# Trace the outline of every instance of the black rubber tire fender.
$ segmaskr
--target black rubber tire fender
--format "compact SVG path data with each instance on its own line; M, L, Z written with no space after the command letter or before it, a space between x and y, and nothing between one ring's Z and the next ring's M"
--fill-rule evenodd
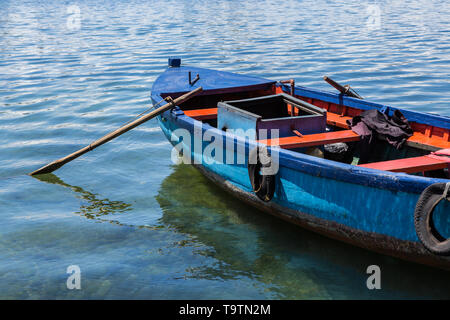
M448 183L436 183L429 186L423 191L416 205L414 216L415 229L418 237L426 249L438 255L450 255L450 239L443 238L435 228L433 220L433 213L435 208L441 200L446 201L450 195L450 182Z
M257 147L250 151L248 165L248 171L251 184L253 190L260 200L267 202L273 198L275 192L276 182L275 183L276 178L275 174L264 175L260 174L261 168L267 168L271 167L272 163L272 159L268 153L267 148L263 147ZM261 154L266 158L265 161L261 162Z

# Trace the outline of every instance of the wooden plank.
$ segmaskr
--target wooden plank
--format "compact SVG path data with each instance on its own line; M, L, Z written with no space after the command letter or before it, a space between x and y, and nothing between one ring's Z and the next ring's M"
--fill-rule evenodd
M349 129L349 127L346 121L352 119L352 117L347 116L343 116L335 113L329 112L327 112L327 124L330 125L335 126L346 129Z
M450 148L450 142L446 141L443 139L439 137L433 136L430 137L418 132L415 132L407 141L407 145L412 146L418 147L420 148L422 146L426 147L424 149L428 150L435 151L439 149L445 149Z
M360 138L360 136L350 130L342 130L344 131L328 132L324 133L312 134L300 136L296 136L282 137L278 139L278 141L269 139L265 140L260 140L259 142L272 146L274 145L278 145L282 148L289 149L296 148L300 148L328 144L340 142L347 142L358 141Z
M369 168L387 171L397 172L414 173L442 169L446 168L448 166L448 162L436 159L426 156L422 156L418 157L409 158L394 160L378 162L366 164L358 165L361 167Z
M198 120L202 120L215 119L217 116L217 108L208 108L204 109L186 110L184 112L185 115L195 119Z

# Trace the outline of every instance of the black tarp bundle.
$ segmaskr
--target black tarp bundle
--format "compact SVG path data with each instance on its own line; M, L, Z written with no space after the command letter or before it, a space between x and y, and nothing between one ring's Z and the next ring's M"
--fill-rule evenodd
M351 120L347 120L348 124L353 131L361 136L360 163L366 163L370 154L371 146L374 138L382 138L397 149L400 149L409 137L413 136L413 131L404 115L400 111L395 110L392 116L390 116L375 109L362 111L361 115L355 117Z

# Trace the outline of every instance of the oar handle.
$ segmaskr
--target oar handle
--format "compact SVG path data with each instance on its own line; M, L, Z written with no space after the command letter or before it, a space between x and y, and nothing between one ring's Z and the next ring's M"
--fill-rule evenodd
M364 99L361 96L348 85L343 86L330 78L326 76L324 76L323 79L344 95L360 99Z
M33 171L30 175L44 174L53 172L67 163L90 151L107 142L140 125L145 122L182 103L191 98L203 90L201 86L177 98L162 106L124 126L119 128L112 132L93 142L87 146L65 157L52 162L48 164L37 170Z
M346 92L346 89L341 85L330 78L326 76L323 76L324 80L331 85L336 89L342 93L343 94L347 93Z

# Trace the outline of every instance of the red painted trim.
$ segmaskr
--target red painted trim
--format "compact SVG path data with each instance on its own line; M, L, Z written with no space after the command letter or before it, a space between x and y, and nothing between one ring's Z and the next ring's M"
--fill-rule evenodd
M402 159L372 163L360 165L358 166L362 167L375 169L396 172L414 173L442 169L447 168L448 166L447 162L442 160L436 159L426 156L417 157Z
M322 133L299 136L282 137L278 139L273 140L269 139L265 140L260 140L259 142L272 146L277 145L281 147L286 149L307 147L327 144L339 142L349 142L356 141L360 140L360 136L350 130Z

